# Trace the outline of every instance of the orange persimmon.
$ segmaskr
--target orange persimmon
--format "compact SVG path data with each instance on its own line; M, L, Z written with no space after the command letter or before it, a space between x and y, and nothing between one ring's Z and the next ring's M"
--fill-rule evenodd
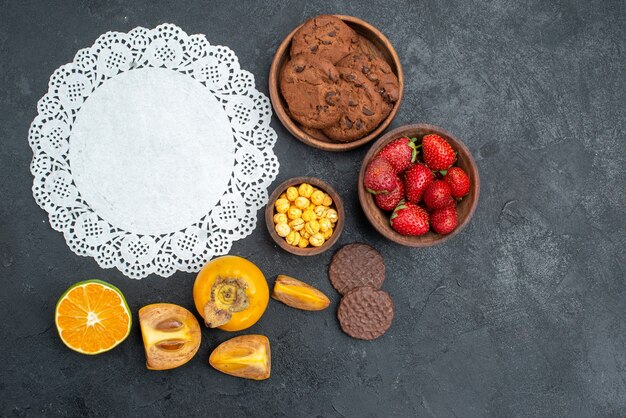
M257 322L265 312L269 299L269 289L264 275L258 267L246 259L235 256L223 256L215 259L206 264L198 274L193 289L194 302L199 313L204 319L206 325L211 328L217 328L227 331L238 331L248 328Z

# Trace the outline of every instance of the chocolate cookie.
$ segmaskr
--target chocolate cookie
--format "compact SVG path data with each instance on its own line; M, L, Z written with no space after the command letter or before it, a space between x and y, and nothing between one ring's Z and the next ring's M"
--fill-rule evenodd
M376 86L378 91L390 112L393 107L399 98L399 82L397 77L393 72L390 66L384 59L376 57L373 55L360 52L354 52L340 60L336 66L351 68L360 71Z
M337 69L340 75L339 87L340 91L341 116L338 123L323 130L328 137L334 140L342 142L350 142L363 137L376 128L385 117L385 112L382 99L373 83L360 71L351 68L339 67Z
M332 62L307 54L302 54L295 57L283 67L280 83L281 92L288 105L289 111L294 120L307 127L321 129L337 123L341 114L337 98L339 93L338 88L339 75Z
M293 57L301 53L311 53L322 59L328 59L334 64L353 51L358 47L359 41L358 35L340 19L334 16L328 15L320 15L305 22L299 30L293 35L291 46L291 56Z
M340 325L343 331L348 335L356 339L369 340L375 339L383 335L391 325L394 315L394 305L390 296L385 292L369 286L357 288L349 292L342 298L339 305L337 314Z
M339 293L343 295L355 288L363 286L370 286L376 288L380 288L385 278L385 267L383 258L379 252L370 246L365 244L356 243L346 245L336 252L333 257L329 267L329 278L332 285Z

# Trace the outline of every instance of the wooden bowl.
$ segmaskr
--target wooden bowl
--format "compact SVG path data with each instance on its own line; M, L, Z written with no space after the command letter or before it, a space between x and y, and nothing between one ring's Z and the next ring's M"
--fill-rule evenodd
M269 82L269 93L274 110L282 123L296 138L308 145L322 150L339 152L354 149L371 141L383 132L389 125L397 113L402 100L404 83L403 73L400 61L395 50L387 38L377 29L368 23L355 17L340 15L334 15L342 20L356 32L361 38L361 49L366 52L382 58L389 64L393 72L397 75L399 83L399 97L390 114L380 124L377 128L364 137L354 141L345 143L335 142L324 135L323 131L304 127L292 119L289 114L288 107L280 91L280 75L285 64L290 58L290 48L292 39L295 33L302 25L294 29L281 43L275 55L270 69Z
M405 246L418 247L427 247L442 243L459 234L469 222L477 206L480 189L480 180L475 162L467 147L451 133L437 126L426 124L403 125L387 133L374 143L364 158L359 175L358 186L359 201L366 216L375 229L390 240ZM458 221L457 226L450 234L440 235L432 231L422 236L408 236L402 235L393 230L390 225L390 212L386 212L376 207L372 193L368 193L363 184L365 170L368 164L383 147L396 138L404 136L417 137L419 141L427 134L437 134L446 139L457 153L457 161L455 165L460 167L468 174L470 181L470 192L457 205Z
M317 178L311 177L297 177L288 180L277 186L270 196L266 207L265 214L266 225L269 233L275 242L283 249L293 254L301 256L313 256L321 253L333 246L340 236L342 232L345 220L345 215L342 201L335 189L327 183ZM285 239L279 236L275 231L273 217L276 212L274 204L281 194L285 192L289 186L299 185L302 183L308 183L327 193L332 198L333 202L332 208L336 210L338 214L338 220L334 226L332 235L321 247L311 247L301 248L288 244Z

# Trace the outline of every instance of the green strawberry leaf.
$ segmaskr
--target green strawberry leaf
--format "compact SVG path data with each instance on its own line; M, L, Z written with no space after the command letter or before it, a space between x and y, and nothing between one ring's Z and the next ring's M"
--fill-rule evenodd
M440 170L439 173L444 176L447 174L447 170Z
M406 208L405 201L403 200L401 200L396 207L393 212L390 218L390 220L392 220L396 218L398 216L397 211Z
M417 157L418 151L414 142L413 143L412 140L409 143L410 148L411 147L412 151L411 162L414 163Z
M384 191L375 191L371 189L367 188L365 189L370 193L374 195L384 194L388 194L388 192L383 190Z

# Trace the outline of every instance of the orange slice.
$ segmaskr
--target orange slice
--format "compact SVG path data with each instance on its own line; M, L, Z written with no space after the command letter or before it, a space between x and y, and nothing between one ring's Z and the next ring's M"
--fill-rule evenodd
M68 289L57 302L55 316L55 323L61 339L66 346L73 350L83 354L94 355L110 350L126 339L130 332L132 321L131 313L124 297L120 290L108 283L98 280L90 280L77 283Z

